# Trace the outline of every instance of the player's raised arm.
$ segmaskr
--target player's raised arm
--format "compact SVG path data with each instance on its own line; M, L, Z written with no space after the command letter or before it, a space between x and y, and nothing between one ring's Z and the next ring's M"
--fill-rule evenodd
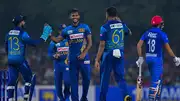
M53 42L57 43L63 40L65 39L61 36L56 37L51 35L50 34L50 38Z
M34 46L38 45L45 40L42 39L42 38L35 40L30 37L27 32L24 32L22 36L22 38L23 42L24 42L29 45Z

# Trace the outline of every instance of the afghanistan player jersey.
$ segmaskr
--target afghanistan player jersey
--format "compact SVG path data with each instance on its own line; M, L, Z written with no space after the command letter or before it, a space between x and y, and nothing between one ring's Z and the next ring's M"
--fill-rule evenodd
M104 52L112 51L114 49L121 49L119 50L124 51L124 37L125 33L129 33L128 27L126 26L127 25L119 21L115 20L109 20L111 21L107 21L107 23L102 26L101 25L100 34L100 39L101 41L105 41L105 47Z
M163 48L164 44L168 43L169 41L168 42L168 38L166 34L167 33L164 33L161 29L153 27L154 28L152 28L147 31L142 35L141 40L143 40L145 42L146 46L146 57L162 57L163 55Z
M66 27L62 32L62 36L63 38L68 40L69 46L69 57L70 59L77 58L78 54L79 56L81 52L82 52L86 45L85 46L87 38L87 37L90 33L91 35L90 27L89 29L88 25L80 23L80 24L77 25L79 26L75 26L71 25Z
M60 57L56 60L59 61L64 61L68 58L67 57L69 50L68 42L65 38L64 40L58 43L53 43L55 42L51 41L48 51L48 55L54 59L53 55L56 54L60 54Z

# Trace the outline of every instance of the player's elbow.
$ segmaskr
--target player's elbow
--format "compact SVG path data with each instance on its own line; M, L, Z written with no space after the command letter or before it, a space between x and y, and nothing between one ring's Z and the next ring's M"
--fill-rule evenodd
M137 45L137 49L140 49L142 46L139 42Z
M91 48L92 46L92 42L90 42L89 44L88 42L88 47Z

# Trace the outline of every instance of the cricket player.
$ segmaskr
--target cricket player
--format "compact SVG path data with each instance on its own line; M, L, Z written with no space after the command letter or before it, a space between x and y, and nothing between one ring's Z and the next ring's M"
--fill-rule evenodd
M32 40L26 31L24 30L25 22L26 17L21 15L17 16L12 20L12 21L15 26L15 27L6 34L6 38L5 42L6 50L8 57L8 67L9 77L7 90L8 92L8 101L14 101L14 94L15 86L17 83L18 76L19 72L21 73L23 77L25 82L25 86L24 101L31 101L33 92L35 85L36 78L35 74L33 74L25 58L25 53L26 45L37 46L35 45L42 43L40 42L46 41L47 37L46 37L47 35L43 33L41 37L37 40ZM53 29L46 27L47 29L45 30L49 33Z
M179 66L180 64L180 58L176 57L171 48L170 47L168 38L166 33L161 30L164 28L164 22L162 18L162 17L157 15L152 18L151 21L152 28L151 28L144 33L141 38L137 45L137 49L139 57L139 58L136 63L137 63L138 67L139 67L143 64L144 58L143 60L142 50L142 46L144 42L146 46L146 63L148 64L149 70L151 74L151 84L149 90L149 101L159 101L160 99L161 90L162 84L163 64L163 47L165 47L165 48L169 54L174 60L176 66Z
M69 100L70 92L70 84L69 73L68 60L68 56L69 48L67 40L66 39L58 43L54 43L52 40L49 46L48 53L49 57L53 60L54 64L54 68L55 82L56 91L58 98L59 96L60 101L71 101ZM58 29L59 29L58 33L60 36L62 31L66 26L65 24L61 24ZM63 96L62 89L62 83L64 79L64 94Z
M80 13L78 9L72 9L71 13L70 14L70 18L72 21L72 25L68 26L63 30L61 35L57 37L57 38L51 35L51 40L57 43L65 39L67 39L69 44L69 67L70 71L71 89L71 95L72 101L79 101L78 90L78 84L79 72L80 70L83 80L83 93L81 99L81 101L88 101L87 97L90 81L90 62L88 54L88 52L92 45L91 33L90 29L87 24L84 24L79 22L80 18Z
M121 90L122 95L123 99L120 101L130 101L131 99L132 98L128 95L127 86L124 76L124 35L129 34L131 34L131 32L127 26L122 22L120 20L117 16L117 11L115 7L108 7L106 11L106 18L107 20L105 24L101 26L100 33L100 43L99 48L96 59L95 60L95 66L96 68L100 68L100 64L99 63L102 58L101 65L101 78L100 101L106 101L106 98L108 90L109 81L112 69L114 72L115 78L118 85Z

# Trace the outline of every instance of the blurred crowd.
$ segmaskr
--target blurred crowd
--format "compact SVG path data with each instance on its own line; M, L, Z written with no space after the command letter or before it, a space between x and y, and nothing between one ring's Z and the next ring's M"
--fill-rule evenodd
M54 84L54 76L53 63L50 59L47 54L47 50L46 52L45 49L29 48L28 48L26 54L27 52L26 58L32 70L37 76L37 84L42 85L50 85ZM138 69L135 63L135 62L138 57L137 58L136 43L126 46L125 49L125 77L129 85L135 85L136 83L136 79L138 75ZM178 67L175 67L172 60L168 55L169 54L165 54L164 59L164 64L163 83L166 85L180 85L180 72L178 69ZM91 62L92 71L91 76L91 84L94 85L99 85L100 83L100 77L99 70L95 68L94 67L94 60L97 50L98 43L97 42L96 47L93 47L90 52ZM150 73L146 64L144 64L143 69L143 82L144 86L148 86L150 83ZM7 60L5 51L3 47L1 47L0 50L0 61L1 67L7 67ZM113 85L117 85L113 76L113 71L110 80L110 84ZM20 77L20 82L24 83L23 82L21 76ZM81 83L82 82L81 75L79 83Z

